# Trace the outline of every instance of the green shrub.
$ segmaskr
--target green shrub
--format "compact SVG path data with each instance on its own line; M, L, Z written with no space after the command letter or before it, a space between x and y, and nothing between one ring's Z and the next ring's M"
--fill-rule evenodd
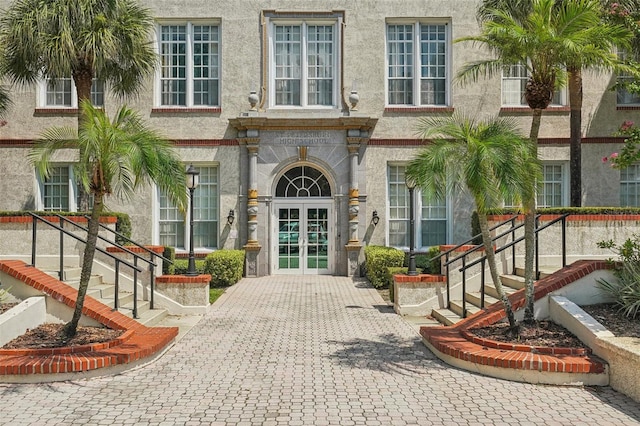
M129 215L125 213L113 212L103 213L103 216L115 216L117 219L115 230L126 238L123 238L119 236L116 236L115 240L117 244L124 245L130 244L130 242L127 238L131 238L132 228L131 220Z
M206 273L211 275L211 286L216 287L229 286L235 284L242 278L243 272L245 255L244 250L219 250L209 254L206 259L206 264L205 269Z
M597 243L598 247L610 249L619 255L619 261L615 262L609 259L614 268L614 273L616 280L610 282L604 279L597 280L598 286L604 291L614 298L614 302L627 317L636 318L640 313L640 235L634 233L632 237L627 239L623 244L619 245L615 244L613 240L603 241Z
M441 268L441 258L433 259L441 254L440 246L433 246L429 248L426 257L427 257L427 261L426 265L422 266L423 272L426 273L439 275L442 273Z
M164 248L162 256L174 263L171 263L165 260L162 261L162 271L164 275L175 275L175 259L176 261L175 252L175 248L168 246L164 246Z
M394 288L393 275L398 274L407 274L408 268L404 266L398 267L387 267L387 283L389 290L389 297L392 304L394 301Z
M365 249L365 253L367 276L372 285L376 288L386 288L388 285L388 267L402 267L405 255L403 251L394 248L381 246L367 246Z
M187 273L188 267L188 259L182 258L179 259L175 259L174 264L174 275L183 275ZM206 274L205 269L205 259L195 259L195 267L198 274Z

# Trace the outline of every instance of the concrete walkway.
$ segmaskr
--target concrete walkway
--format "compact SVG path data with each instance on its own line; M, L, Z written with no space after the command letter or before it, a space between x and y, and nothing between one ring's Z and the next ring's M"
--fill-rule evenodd
M396 315L367 284L342 277L296 277L245 279L230 289L209 310L202 321L160 359L117 376L42 385L22 384L0 384L0 424L75 425L230 425L467 425L471 424L584 425L640 425L640 404L608 388L552 387L510 382L476 375L452 368L436 359L423 345L415 328Z

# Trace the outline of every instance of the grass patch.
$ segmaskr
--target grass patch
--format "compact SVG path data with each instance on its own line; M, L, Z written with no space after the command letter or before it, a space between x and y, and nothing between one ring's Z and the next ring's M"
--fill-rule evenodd
M225 288L210 288L209 291L209 301L212 305L225 291Z

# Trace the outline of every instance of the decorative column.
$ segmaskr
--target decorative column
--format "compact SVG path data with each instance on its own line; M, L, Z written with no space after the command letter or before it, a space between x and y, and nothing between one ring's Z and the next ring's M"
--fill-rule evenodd
M258 277L257 259L261 246L258 241L257 233L258 225L258 200L257 177L257 158L259 142L259 138L246 138L245 140L248 152L249 166L249 174L247 196L248 238L247 244L244 247L246 255L246 275L249 277Z
M360 252L362 246L358 235L359 221L359 200L358 177L357 168L358 170L358 156L361 139L360 137L349 137L349 133L356 132L360 132L357 130L348 130L347 145L349 156L350 171L349 194L349 239L346 246L348 261L348 276L356 276L358 271L358 263Z

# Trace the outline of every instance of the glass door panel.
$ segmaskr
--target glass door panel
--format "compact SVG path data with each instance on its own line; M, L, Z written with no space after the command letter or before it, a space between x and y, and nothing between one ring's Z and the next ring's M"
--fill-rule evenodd
M307 233L305 242L306 248L306 268L311 269L328 269L328 208L306 208L306 225Z
M300 267L300 247L299 243L300 237L300 208L278 208L278 269L285 270L298 270Z

